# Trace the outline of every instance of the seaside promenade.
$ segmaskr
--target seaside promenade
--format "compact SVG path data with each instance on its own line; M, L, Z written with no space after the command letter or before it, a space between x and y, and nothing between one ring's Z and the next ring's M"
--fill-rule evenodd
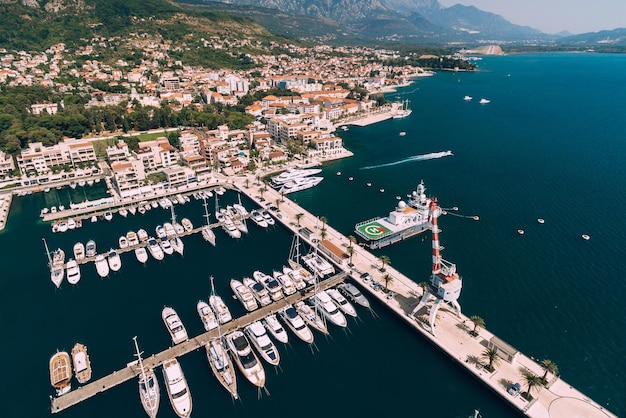
M467 315L458 315L445 305L438 310L435 333L431 333L425 314L416 318L408 316L423 294L422 288L415 282L389 265L385 265L385 272L380 271L382 261L368 250L359 246L353 246L352 267L348 266L348 260L336 265L347 272L353 281L371 297L375 298L393 313L411 329L416 331L523 415L534 418L572 418L576 417L595 418L618 417L558 377L548 373L546 385L531 389L532 400L528 401L520 395L511 396L506 390L514 383L520 383L522 392L528 390L522 375L528 371L542 378L545 372L538 362L510 347L515 353L511 361L502 360L492 373L488 371L482 355L491 340L498 338L487 329L477 329L477 336L472 336L473 324ZM313 247L313 239L320 239L320 219L271 188L263 188L264 184L256 184L252 175L235 178L233 186L261 206L271 203L279 202L278 220L293 232L306 228L315 232L307 238L301 237ZM350 244L348 238L326 224L326 240L345 250ZM387 287L395 296L389 299L383 291L374 289L371 285L373 281L385 283L383 276L388 273L392 278ZM369 272L374 278L367 283L359 276L364 272ZM423 282L428 279L430 272L424 271ZM430 257L430 253L423 256Z

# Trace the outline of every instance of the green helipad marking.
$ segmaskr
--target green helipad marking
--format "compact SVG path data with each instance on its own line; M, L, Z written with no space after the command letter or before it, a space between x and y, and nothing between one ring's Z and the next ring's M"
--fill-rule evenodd
M380 238L384 233L392 232L387 228L375 221L361 226L356 229L368 237L369 239L373 239Z

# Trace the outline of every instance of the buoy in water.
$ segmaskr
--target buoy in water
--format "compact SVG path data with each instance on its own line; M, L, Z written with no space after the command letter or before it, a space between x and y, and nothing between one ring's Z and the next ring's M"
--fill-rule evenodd
M590 238L590 236L586 234L582 234L581 237L585 240L589 240Z
M341 174L341 173L339 170L336 174L338 175L336 176L340 176Z
M480 219L479 216L473 216L473 220L478 221Z
M352 176L348 178L349 181L353 181L354 179Z
M365 184L369 187L371 187L372 184L369 182Z
M545 222L546 221L542 218L538 218L537 220L539 224L544 224Z
M526 232L522 229L518 229L517 231L519 235L522 235Z

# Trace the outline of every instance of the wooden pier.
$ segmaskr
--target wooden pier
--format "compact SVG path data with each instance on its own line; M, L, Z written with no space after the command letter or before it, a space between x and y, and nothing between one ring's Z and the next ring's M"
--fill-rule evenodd
M135 360L125 367L97 380L77 388L62 396L52 398L51 413L60 412L80 402L136 377L141 371ZM337 285L345 280L347 273L342 272L318 283L317 288L309 286L302 292L298 292L260 308L241 317L232 320L220 326L222 334L227 334L233 331L244 327L284 308L289 304L293 304L300 300L310 297L317 291L324 290ZM179 344L144 359L143 363L145 367L154 368L160 366L169 359L179 357L201 348L212 339L219 336L219 330L215 329L199 335Z

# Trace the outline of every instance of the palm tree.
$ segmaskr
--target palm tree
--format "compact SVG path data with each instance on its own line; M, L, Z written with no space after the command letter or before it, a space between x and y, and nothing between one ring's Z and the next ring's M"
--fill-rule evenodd
M328 234L326 229L322 229L320 232L320 236L322 241L326 238L327 234Z
M379 258L382 264L379 270L379 271L384 272L385 270L385 265L389 265L390 263L390 259L387 255L383 255L379 257Z
M276 199L276 201L275 201L277 209L279 209L280 203L281 203L281 199Z
M322 223L322 231L325 231L326 227L327 219L325 216L321 216L319 219Z
M303 216L304 216L304 213L296 213L295 216L297 222L298 228L300 225L300 221Z
M349 259L349 266L353 266L352 259L353 254L354 256L354 251L355 251L353 246L348 246L346 250L350 258Z
M356 236L355 238L353 235L350 235L347 237L348 241L352 244L349 246L351 246L357 242Z
M260 175L256 175L255 179L256 181L256 183L254 184L258 185L260 184L260 180L261 176Z
M249 180L247 177L245 180L245 187L248 188L249 188Z
M281 196L281 202L284 202L284 198L285 194L284 191L282 191L280 192Z
M388 292L388 287L389 283L393 281L393 277L390 275L389 274L385 274L382 278L382 279L385 283L385 292Z
M497 349L494 347L490 348L486 348L481 355L482 357L483 358L489 361L487 368L490 372L494 371L494 367L499 365L500 363L500 357L499 357Z
M485 321L480 316L474 315L469 318L472 323L473 321L474 327L474 328L471 332L473 336L477 335L477 329L480 328L485 328Z
M262 199L263 196L263 193L267 191L268 190L266 186L264 186L259 189L259 191Z
M542 381L540 377L529 371L525 371L523 375L524 380L528 387L526 394L522 394L527 400L531 400L532 399L531 392L532 389L540 385L541 385Z
M547 375L549 372L556 376L558 373L558 366L552 361L548 359L543 359L540 364L541 366L544 370L545 371L542 379L545 385L546 381Z

